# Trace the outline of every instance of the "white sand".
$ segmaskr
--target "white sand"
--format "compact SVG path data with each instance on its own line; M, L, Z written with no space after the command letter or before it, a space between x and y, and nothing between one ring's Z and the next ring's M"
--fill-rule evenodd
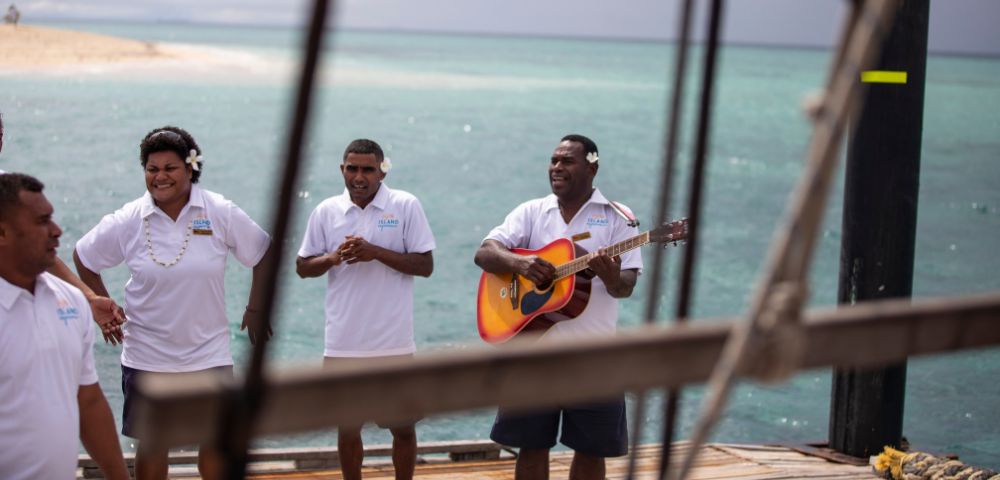
M266 82L287 76L289 66L280 64L245 51L177 44L146 42L98 34L22 24L18 26L0 25L0 73L29 73L62 75L85 74L92 75L111 74L116 75L161 75L165 73L173 77L197 77L207 80L214 77L248 79L258 75Z

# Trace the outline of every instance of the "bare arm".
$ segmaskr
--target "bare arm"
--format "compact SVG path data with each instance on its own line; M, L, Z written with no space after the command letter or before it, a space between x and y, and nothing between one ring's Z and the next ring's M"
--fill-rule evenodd
M80 413L80 439L90 456L97 464L106 478L114 480L120 479L125 480L129 478L115 426L113 415L98 383L80 386L78 390L78 405Z
M433 257L431 251L420 253L402 253L380 247L370 243L363 238L355 236L348 236L345 241L338 249L336 253L345 261L350 264L375 260L403 274L426 277L430 276L433 271Z
M123 337L121 326L125 321L125 316L120 306L111 299L100 275L84 267L74 249L73 255L74 263L80 276L75 275L58 257L55 264L49 269L50 273L75 286L83 292L91 307L94 319L100 328L105 342L114 345L122 343Z
M268 264L274 261L273 246L273 242L268 248L261 260L253 267L252 274L251 285L247 305L243 317L243 321L241 326L241 330L248 329L248 335L252 344L259 340L267 341L273 334L270 325L261 325L264 293L262 290L263 281L263 277Z
M337 252L331 252L331 253L309 257L297 257L296 262L296 273L302 278L311 278L320 276L326 273L332 267L340 264L342 260Z
M489 239L484 241L476 253L474 260L477 266L490 273L515 273L528 279L537 285L543 285L552 279L555 274L555 267L549 262L535 255L520 255L512 252L498 241Z
M605 249L601 248L593 258L588 263L589 268L601 279L610 295L615 298L628 298L632 293L637 281L637 269L631 269L621 270L621 258L608 256Z

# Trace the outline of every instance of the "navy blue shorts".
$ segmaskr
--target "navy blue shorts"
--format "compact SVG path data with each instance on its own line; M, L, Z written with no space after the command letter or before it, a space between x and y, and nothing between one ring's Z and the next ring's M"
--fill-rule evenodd
M624 397L620 400L611 402L529 411L513 411L503 408L499 409L490 437L493 441L507 446L530 449L549 449L555 446L560 427L560 416L562 423L562 433L559 442L577 452L597 457L613 457L626 455L628 446L626 412Z
M141 370L135 369L122 365L122 388L124 399L123 405L122 426L122 434L134 438L133 429L134 416L132 412L134 401L138 396L137 385L136 378L145 373L151 373ZM233 365L210 368L206 370L217 371L222 375L225 375L227 380L233 379Z

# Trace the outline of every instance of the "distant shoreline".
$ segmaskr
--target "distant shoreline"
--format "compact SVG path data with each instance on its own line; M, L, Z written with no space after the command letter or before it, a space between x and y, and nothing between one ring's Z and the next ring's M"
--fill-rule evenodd
M46 26L20 24L16 26L0 24L0 74L17 74L70 75L82 73L94 75L107 74L118 75L171 74L192 75L195 71L200 79L221 76L246 76L284 67L245 51L207 46L143 41L97 33Z
M678 39L668 38L633 36L599 36L526 33L512 33L496 31L480 32L472 31L408 28L347 27L339 27L336 32L391 34L507 39L511 38L561 40L668 45L675 45ZM44 18L39 21L48 24L78 24L85 23L119 25L151 24L157 25L212 26L230 28L277 29L295 29L303 27L296 25L255 23L198 22L175 20L162 20L147 22L126 21L114 19L92 19ZM764 41L734 40L723 39L722 47L741 48L757 48L814 51L833 51L835 47L835 39L831 39L831 45L816 43L786 44ZM937 48L929 48L928 57L950 57L992 60L1000 60L1000 53L961 51ZM691 39L692 46L702 46L705 40L697 36ZM328 32L333 30L328 26Z
M15 68L33 69L41 67L104 63L144 61L177 58L178 54L153 43L93 33L68 30L56 28L22 24L17 26L7 25L0 26L0 66Z

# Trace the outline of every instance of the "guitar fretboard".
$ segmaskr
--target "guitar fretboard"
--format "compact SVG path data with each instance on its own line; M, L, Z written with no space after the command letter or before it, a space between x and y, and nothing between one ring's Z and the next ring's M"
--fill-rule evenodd
M640 247L650 242L648 231L640 234L607 247L607 253L611 258ZM589 260L597 256L596 252L592 252L556 267L556 281L575 274L587 268Z

